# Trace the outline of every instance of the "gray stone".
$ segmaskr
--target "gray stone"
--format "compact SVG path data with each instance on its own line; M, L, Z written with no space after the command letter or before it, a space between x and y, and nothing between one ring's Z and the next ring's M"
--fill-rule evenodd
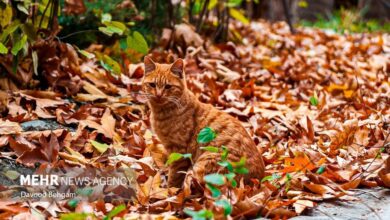
M372 219L379 219L386 220L390 219L390 190L383 188L373 188L371 189L358 189L355 196L359 198L359 201L353 201L349 202L336 200L332 201L326 201L318 203L317 207L310 209L302 215L291 219L298 220L327 220L332 219L341 220Z

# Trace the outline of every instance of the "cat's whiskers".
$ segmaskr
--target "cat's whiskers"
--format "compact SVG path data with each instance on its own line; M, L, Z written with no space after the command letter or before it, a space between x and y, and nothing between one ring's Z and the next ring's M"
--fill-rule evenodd
M169 102L175 104L178 109L181 109L183 107L181 102L178 98L174 97L162 97L165 99ZM131 92L131 94L135 95L139 95L144 97L148 99L155 98L157 98L157 96L155 96L155 95L142 92Z
M154 95L145 93L143 92L131 92L131 95L136 95L134 96L138 95L145 98L149 99L155 97Z
M174 97L166 97L168 101L173 103L175 104L177 108L181 109L183 107L180 100L178 98Z

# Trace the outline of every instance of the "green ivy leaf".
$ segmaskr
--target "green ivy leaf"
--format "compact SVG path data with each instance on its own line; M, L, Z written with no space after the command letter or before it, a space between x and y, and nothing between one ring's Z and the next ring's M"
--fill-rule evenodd
M224 160L225 161L219 161L217 164L228 169L229 172L233 172L233 168L232 164L228 161Z
M237 185L238 185L236 180L233 179L231 182L231 184L233 188L237 187Z
M201 9L201 7L202 5L200 1L195 1L195 2L192 9L192 13L195 14L199 14Z
M127 37L127 47L143 54L147 54L149 50L148 45L146 41L143 36L139 32L135 31L131 35Z
M244 24L249 24L249 20L238 10L234 8L230 8L229 10L229 14L234 18Z
M115 33L113 32L106 27L99 27L98 30L103 33L109 36L111 36Z
M95 54L89 52L84 50L78 50L80 54L81 54L89 59L91 59L95 57Z
M23 35L23 37L17 41L14 45L11 50L11 53L15 56L17 55L19 51L23 48L27 41L27 35Z
M214 174L209 174L205 176L204 175L204 180L207 184L208 183L220 186L221 184L222 186L225 182L225 178L224 175L216 173L212 173Z
M111 14L107 13L104 13L103 15L102 13L101 20L102 23L106 22L110 22L112 19L112 18Z
M60 217L61 220L83 220L87 219L88 216L90 216L90 214L84 213L68 213L64 214L61 214Z
M226 174L225 173L225 177L230 181L232 181L236 175L235 173L230 172Z
M268 175L270 176L266 176L262 178L261 182L269 181L273 180L273 179L272 175Z
M119 35L123 35L124 33L127 29L126 25L124 23L117 21L104 21L103 24L107 26L105 27L100 27L99 30L100 30L104 33L110 36L115 33Z
M106 29L106 31L113 34L115 33L121 35L123 34L123 30L117 27L113 26L107 26Z
M18 29L20 27L20 23L17 19L16 21L13 21L10 25L5 28L0 36L1 36L0 38L0 42L4 42L8 36Z
M220 150L216 147L211 146L207 146L205 147L200 147L200 149L211 152L216 153Z
M317 106L318 104L318 100L315 96L311 96L309 100L310 104L314 106Z
M106 215L103 219L105 220L109 220L117 215L122 212L122 211L126 209L126 206L124 204L120 204L122 205L117 206L108 213L107 216Z
M119 41L119 45L122 50L126 50L127 48L127 39L125 38L121 38Z
M214 219L214 215L213 214L210 210L206 210L204 209L199 211L195 211L185 208L183 212L190 216L191 216L193 220L201 220Z
M231 214L232 212L232 206L229 201L225 199L223 199L215 201L215 205L223 208L224 210L224 215L227 216Z
M212 195L212 197L216 198L220 197L222 193L221 192L219 189L211 184L207 183L206 185L209 190L211 191Z
M244 167L238 167L240 168L235 168L234 171L235 173L240 174L248 174L249 172L250 171L246 168Z
M0 54L7 54L8 53L8 49L9 48L5 47L5 45L0 42Z
M326 167L327 166L324 165L320 166L316 173L319 174L325 173L324 172L326 169Z
M107 55L105 55L107 54L103 55L103 59L101 61L102 66L107 70L114 73L118 75L121 74L121 68L118 62L117 62Z
M263 177L261 181L261 182L270 181L271 181L281 178L281 176L279 174L275 173L271 174L273 175ZM290 176L288 173L287 178Z
M189 160L192 156L192 154L190 153L186 153L188 154L183 154L183 158L189 158Z
M75 199L77 198L73 199L72 199L67 202L68 206L72 208L75 208L79 202L79 199Z
M100 143L96 141L92 140L90 140L90 142L92 145L98 152L103 153L109 148L109 145L108 145L104 143Z
M246 157L242 157L241 156L240 161L236 162L232 162L233 167L237 168L244 167L246 162Z
M224 146L222 146L222 150L221 159L224 160L222 161L227 160L228 153L228 149Z
M181 160L179 159L186 158L191 159L192 155L192 154L189 153L185 154L175 153L171 153L168 158L167 163L166 161L166 165L169 165L175 162L176 161Z
M216 138L216 134L214 130L213 129L209 127L204 127L199 133L197 138L197 142L202 144L204 143L208 143L215 139Z
M228 0L226 6L229 7L237 7L241 5L242 1L243 0Z
M179 159L183 158L183 155L179 153L171 153L169 156L167 161L166 162L167 165L169 165L175 162L176 161L181 160Z

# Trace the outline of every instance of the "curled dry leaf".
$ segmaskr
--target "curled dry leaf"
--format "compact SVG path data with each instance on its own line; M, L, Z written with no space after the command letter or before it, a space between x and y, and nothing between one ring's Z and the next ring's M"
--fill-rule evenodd
M15 122L12 122L8 120L0 120L0 135L16 134L20 134L18 133L22 132L22 129L19 123Z
M311 208L314 207L315 202L308 200L298 200L294 202L293 207L295 208L295 212L299 215L307 208Z

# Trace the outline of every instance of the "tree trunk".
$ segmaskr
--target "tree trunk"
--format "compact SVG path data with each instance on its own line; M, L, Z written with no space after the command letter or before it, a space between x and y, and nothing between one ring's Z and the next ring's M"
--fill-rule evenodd
M359 9L363 10L367 10L365 14L364 13L364 17L370 19L370 18L381 19L388 21L390 20L390 1L388 0L359 0Z
M332 14L332 12L334 8L334 0L306 0L307 4L307 7L302 7L298 6L299 0L294 0L292 7L293 15L293 21L296 22L303 19L306 20L312 21L316 20L319 16L326 18L330 18Z

